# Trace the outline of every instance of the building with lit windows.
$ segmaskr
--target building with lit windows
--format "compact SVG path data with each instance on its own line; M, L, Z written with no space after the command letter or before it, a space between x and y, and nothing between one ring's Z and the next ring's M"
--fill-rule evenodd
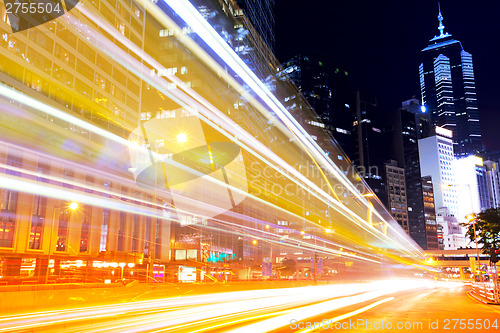
M235 0L243 10L244 13L267 46L272 53L274 53L276 41L275 34L275 0Z
M458 193L457 184L454 166L454 156L452 135L451 131L438 127L436 127L434 136L418 140L421 172L422 177L427 176L431 176L433 184L435 204L436 210L442 207L447 207L451 215L458 217L459 212L458 201Z
M446 207L436 209L436 222L440 227L442 234L442 244L443 250L456 250L460 248L465 248L469 243L467 240L462 227L460 227L459 222L456 217L452 215Z
M119 196L124 204L139 207L154 196L140 189L128 175L126 160L107 138L92 132L91 127L104 129L113 136L124 138L132 124L138 121L141 90L141 80L119 61L117 56L110 56L118 47L107 44L108 52L99 51L87 35L108 28L116 29L136 47L142 48L145 37L145 13L135 2L88 2L87 11L75 12L83 27L89 27L87 33L77 29L72 20L58 19L13 35L4 7L0 7L2 42L0 49L0 79L2 86L17 91L25 104L30 99L48 107L43 113L25 108L16 109L13 114L25 119L24 124L18 124L5 113L0 149L1 171L7 176L34 180L42 189L35 195L9 189L2 189L0 225L0 254L5 276L17 277L28 275L53 278L61 275L61 271L84 270L90 267L86 263L89 258L112 261L124 261L135 265L151 258L169 258L169 249L158 247L154 255L153 239L170 238L155 219L136 216L114 209L80 202L75 210L68 208L68 201L79 201L68 197L44 196L57 186L69 192L82 191L101 200L108 200L113 196ZM73 121L64 118L67 113ZM112 37L109 43L116 43Z
M274 0L264 1L260 0L256 1L238 0L195 0L193 2L204 17L218 32L226 41L253 72L273 90L274 88L274 76L278 63L274 56L275 38Z
M409 235L408 207L407 206L407 190L405 180L405 175L404 168L397 167L397 161L391 161L385 165L385 172L387 191L387 207L391 214L394 218Z
M459 180L456 185L459 190L459 199L460 217L462 217L472 213L478 213L487 209L490 208L490 194L487 176L487 169L483 162L483 158L471 155L466 157L456 159L454 164L457 180Z
M419 66L419 71L422 103L430 112L433 125L442 127L452 131L454 135L453 139L455 144L454 151L457 156L464 156L477 153L482 150L481 134L472 55L464 50L460 41L452 38L450 33L446 33L440 9L438 17L439 23L439 34L431 39L429 45L422 50L421 55L422 62Z
M355 119L352 125L352 133L353 147L351 156L353 163L362 175L366 182L383 203L387 205L387 189L385 181L385 166L386 161L392 159L391 153L390 144L392 134L386 130L384 120L382 113L378 106L376 97L368 93L357 91L356 94L355 114Z
M498 162L490 160L485 160L484 165L486 168L486 174L488 185L489 197L490 201L489 206L491 208L496 208L500 207L500 171Z
M425 176L427 177L422 177L422 184L424 207L424 213L426 224L426 236L427 250L439 250L438 231L436 219L436 213L434 200L434 196L433 185L432 180L430 176ZM442 229L441 234L442 236Z
M351 110L350 94L348 90L348 72L331 66L318 58L311 55L297 55L282 63L276 76L278 80L295 85L307 103L298 103L298 94L293 94L285 98L284 103L287 107L311 134L318 138L317 134L313 133L319 127L322 131L326 130L329 136L317 140L321 147L323 141L331 141L333 137L347 155L351 158L352 146L352 140L351 129L354 116ZM310 119L305 119L303 114L308 114L307 110L314 110L314 116Z
M396 159L399 166L404 167L405 173L405 181L407 189L407 197L409 228L410 235L422 248L426 249L427 243L426 220L425 213L424 194L422 179L418 140L428 137L431 131L431 127L427 110L419 103L417 99L412 99L402 102L401 108L397 109L393 115L392 134L392 143L394 159Z
M452 132L443 128L435 127L435 135L418 141L420 160L420 164L422 177L430 177L432 184L434 203L436 214L436 222L442 226L442 233L443 247L445 250L454 249L461 247L465 247L467 242L465 237L463 228L458 224L465 219L460 198L464 190L457 181L457 178Z
M128 278L141 281L170 282L262 278L262 261L272 262L271 276L279 276L283 261L287 259L310 263L312 258L341 265L348 271L378 268L381 252L404 261L421 258L420 249L405 234L380 203L362 195L371 192L356 172L343 173L353 167L342 151L332 143L325 148L335 159L325 155L279 101L291 93L286 87L277 87L275 96L221 35L203 20L203 12L186 1L171 2L178 9L159 8L154 2L125 2L120 0L83 3L56 20L14 34L4 7L0 5L0 124L0 283L17 284L25 282L112 282ZM194 34L192 26L197 24L205 26ZM269 69L271 62L264 62L262 73Z

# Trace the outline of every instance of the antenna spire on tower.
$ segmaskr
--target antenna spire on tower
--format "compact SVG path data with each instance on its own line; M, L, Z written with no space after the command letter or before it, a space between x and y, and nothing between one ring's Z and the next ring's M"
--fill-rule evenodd
M444 31L445 26L443 24L443 17L441 13L440 2L438 2L439 13L438 15L439 25L438 29L440 32L440 37L445 37L443 36L447 35Z

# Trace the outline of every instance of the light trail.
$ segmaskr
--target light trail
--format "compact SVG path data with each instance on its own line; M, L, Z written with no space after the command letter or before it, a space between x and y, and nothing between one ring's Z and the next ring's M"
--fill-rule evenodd
M389 237L371 224L372 214L380 218L385 227L392 228L371 206L367 209L368 218L364 218L364 212L355 211L322 189L314 180L305 176L288 162L236 123L176 76L167 76L168 80L149 75L150 69L135 59L134 54L157 69L165 69L158 62L109 25L82 4L76 7L84 15L127 47L133 55L129 54L95 30L68 12L63 18L73 25L72 29L82 35L93 45L104 53L112 54L114 58L130 71L179 104L196 111L201 119L264 163L313 196L313 200L324 203L340 214L354 226L362 229L363 235L353 236L350 243L364 245L364 250L357 250L355 255L341 253L333 249L325 249L300 239L288 240L291 244L280 243L279 236L256 231L258 239L293 248L321 253L341 255L355 259L372 261L376 255L373 244L363 243L363 237L369 237L371 241L380 241L380 247L393 248L408 256L419 255L419 251L404 238ZM331 171L327 175L336 179L347 188L356 192L354 196L363 204L367 202L333 163L310 138L305 136L305 132L284 108L256 78L220 38L211 27L207 27L199 14L186 4L179 1L165 1L171 6L176 6L187 23L204 28L198 32L221 57L259 97L250 99L256 110L268 119L278 119L284 136L299 139L302 150L309 154L312 161L321 171L321 166ZM120 198L152 206L148 208L136 206L102 197L113 192L91 187L97 192L93 194L82 193L84 188L91 189L78 181L70 181L56 177L43 177L52 181L70 184L80 187L82 191L64 189L52 184L40 184L31 179L27 180L7 175L0 175L0 187L26 193L64 200L71 199L86 204L177 222L175 218L162 216L161 211L170 209L154 203L114 193ZM151 154L156 160L161 160L163 156L92 124L84 120L37 100L17 90L4 86L0 86L0 94L9 102L13 101L29 109L24 115L34 109L48 115L46 120L53 117L71 124L135 152ZM279 205L247 193L214 178L209 179L214 184L226 187L260 203L265 203L265 207L284 215L302 220L310 225L318 227L318 223L283 208ZM210 213L216 212L216 206L200 202L183 196L182 200L193 207L198 206L205 210L206 214L192 214L188 211L176 210L180 213L203 218L210 218ZM245 91L243 85L232 78L213 58L213 70L217 72L237 91ZM152 13L163 18L168 17L149 1L147 6ZM15 114L19 109L17 105L3 103L2 108ZM23 176L36 177L35 173L8 166L6 169L22 172ZM200 59L206 60L211 57L198 46ZM195 170L177 165L197 176L204 176ZM183 40L192 46L196 44L187 36L181 36ZM332 241L318 239L324 244L340 246ZM213 219L216 223L229 225L227 221ZM323 219L323 214L318 207L316 214ZM236 215L244 221L249 221L242 215ZM180 89L171 89L171 82ZM175 164L174 160L161 162ZM229 233L237 234L236 228ZM328 185L332 185L331 180L327 179ZM62 128L58 134L65 134ZM221 227L211 230L225 230ZM33 122L40 121L36 117ZM172 21L166 24L176 24Z
M118 197L117 199L107 199L101 196L62 188L49 184L41 184L36 181L29 180L7 175L0 175L0 188L2 188L38 195L43 194L44 196L54 198L65 201L70 200L89 205L117 210L147 216L158 218L175 222L180 222L172 217L167 218L163 215L163 211L158 211L158 209L167 209L166 207L132 197L96 188L96 191L100 191ZM285 244L278 241L263 237L254 235L254 237L267 242L272 242L278 245L318 252L319 253L342 255L344 257L373 262L378 262L378 260L369 259L358 255L354 256L348 253L344 253L331 249L326 250L318 247L314 248L312 244L298 239L289 239L289 242L298 244ZM128 203L123 203L122 198L127 198L130 200L156 206L157 207L132 206ZM222 228L216 228L209 226L200 225L201 228L227 232L235 235L239 235L238 231L233 231ZM59 179L62 181L84 188L88 188L84 184ZM228 224L228 222L221 220L214 220L221 223ZM200 218L204 215L196 215ZM364 255L370 256L370 252ZM309 247L300 247L304 245ZM49 175L48 179L52 178Z
M13 190L26 189L25 192L39 195L43 194L46 196L64 200L69 197L79 202L101 207L118 209L124 211L128 211L140 215L166 219L163 214L158 213L157 209L163 210L167 208L154 202L148 201L121 193L110 191L94 186L68 179L49 175L43 175L43 178L54 182L65 183L82 189L82 191L72 191L54 186L41 185L36 182L12 177L0 183L0 188L4 188ZM332 249L326 249L298 239L290 239L289 241L299 245L288 244L284 244L279 241L281 234L275 234L261 230L256 230L251 227L237 224L222 220L213 219L223 225L246 229L255 233L263 234L263 236L252 235L257 239L283 246L310 251L316 251L320 253L340 255L354 259L378 262L371 259L353 255ZM29 176L36 177L41 175L36 172L0 163L0 168ZM131 206L122 202L123 198L132 202L141 203L152 207L148 208L137 206ZM319 241L338 247L344 246L322 238L318 238ZM206 226L201 226L201 228L222 231L227 229ZM102 198L103 193L118 199L115 200ZM301 233L295 229L285 228L298 235ZM96 193L92 195L83 192L83 190L91 190ZM240 218L245 218L245 215L239 214L232 214ZM259 221L260 224L268 224L268 221ZM179 222L173 218L169 218L170 221ZM231 231L234 234L238 236L239 232ZM178 211L182 213L188 214L188 212L182 211ZM351 249L354 251L361 252L363 251ZM370 256L369 252L364 254ZM0 180L4 176L0 175ZM271 237L277 238L275 241ZM18 180L13 182L12 179Z
M27 101L27 105L34 108L39 107L41 111L46 112L54 116L59 117L63 120L68 121L79 120L76 118L68 115L58 110L51 107L45 108L41 107L43 104L28 97L20 93L16 92L10 96L19 102ZM110 208L116 205L107 206L102 199L90 200L85 199L86 196L76 195L74 199L84 203L93 204L100 207L105 207ZM137 145L130 142L108 132L104 131L106 134L106 138L111 139L121 144L125 144L129 147L131 146L135 149L140 149ZM52 197L63 200L67 197L63 191L58 191L54 192L50 191L44 191L40 188L40 193L32 190L31 193L36 194L44 193ZM91 131L97 128L97 127L82 121L77 121L78 125ZM125 204L120 206L123 211L134 212L140 213L139 212L129 209ZM267 205L274 206L275 209L280 207L273 205L268 202L253 196L252 197L259 200ZM10 189L15 189L20 190L27 187L25 187L19 183L18 186L11 187ZM210 180L215 182L222 186L226 186L228 185L212 178ZM12 185L12 181L5 181L2 186L5 188L10 185ZM104 132L100 130L95 133L100 135ZM242 192L239 189L232 187L233 190ZM174 161L165 161L169 163L176 164ZM210 211L210 207L206 205L207 211ZM198 173L197 176L202 176L203 174ZM0 89L0 93L5 92ZM181 164L177 166L183 167ZM148 216L156 216L150 214ZM186 200L190 200L188 197ZM0 86L0 88L5 88Z
M213 49L217 55L223 59L225 63L233 69L244 81L266 104L309 150L316 157L322 162L321 164L334 172L333 173L354 195L368 206L369 202L357 190L310 136L290 114L277 99L259 79L255 75L231 48L209 24L203 18L193 5L187 1L181 0L162 0L166 3ZM380 214L378 217L383 220Z
M395 247L399 248L403 251L407 251L406 246L410 245L414 250L406 252L411 255L421 255L418 249L410 242L406 244L397 243L394 239L388 238L380 231L372 227L368 228L365 225L367 221L348 209L346 206L334 199L328 194L270 151L252 136L241 130L228 138L232 139L245 137L249 142L244 148L251 152L250 146L254 148L259 147L262 154L267 155L269 161L279 162L280 166L287 171L276 170L282 172L282 174L302 187L319 199L329 205L333 205L336 210L369 233L386 243L394 243ZM143 71L141 76L146 75L144 79L151 82L154 86L165 94L175 96L175 100L180 100L184 101L183 105L188 108L197 105L194 109L203 114L210 119L216 114L217 115L216 122L218 127L221 126L230 132L233 132L240 127L221 112L204 100L202 104L197 103L203 98L173 75L166 75L175 84L183 87L183 90L188 91L195 99L188 99L177 90L171 90L163 88L164 84L157 78L148 77L146 72ZM100 22L106 31L126 45L143 59L154 65L161 67L156 61L146 54L122 35L114 28L104 22ZM370 213L374 214L384 221L377 211L373 210L368 201L357 193L357 198L364 202L366 200ZM109 45L108 48L116 48L115 54L123 53L126 61L133 63L135 59L126 59L127 55L124 52L113 45ZM100 19L87 10L81 9L86 15L99 22ZM166 24L175 24L169 19ZM298 180L290 178L290 175L294 175ZM261 159L263 155L253 154ZM329 163L338 169L328 158ZM239 140L234 142L242 145L241 141ZM272 167L276 169L275 165L267 163ZM340 173L342 180L346 176ZM150 2L146 6L153 6ZM87 34L91 29L87 27ZM141 68L139 63L136 68ZM306 188L301 184L307 184ZM299 129L303 130L297 123ZM389 229L394 227L388 225ZM225 45L225 41L221 42Z
M330 319L326 319L326 322L331 323L337 322L344 319L351 317L369 310L379 305L390 301L394 299L394 297L389 297L382 300L378 301L377 301L367 306L361 308L354 311L349 312L345 314L340 315ZM319 330L315 328L310 328L312 329L305 329L298 331L301 333L306 333L313 332L317 330Z
M287 326L292 319L299 321L325 313L373 300L389 294L424 288L434 288L435 284L431 282L412 280L387 280L369 283L344 284L310 287L257 290L231 292L125 303L31 313L21 315L0 317L0 332L11 332L31 330L41 332L55 328L60 332L129 332L168 331L179 330L193 332L190 328L196 325L204 326L199 331L206 330L209 324L213 327L221 327L244 324L250 317L259 321L237 328L231 332L263 332Z

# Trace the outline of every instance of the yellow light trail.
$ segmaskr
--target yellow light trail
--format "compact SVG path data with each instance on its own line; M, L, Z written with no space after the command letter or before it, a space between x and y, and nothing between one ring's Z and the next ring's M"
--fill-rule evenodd
M57 328L59 333L81 331L90 332L121 332L168 331L177 329L192 332L194 326L214 322L213 328L217 328L243 324L253 318L256 322L230 330L230 332L262 332L289 326L291 318L298 321L357 304L363 303L386 295L411 290L436 288L437 284L428 281L416 280L386 280L369 283L355 283L308 287L237 291L132 302L38 312L28 313L12 316L0 316L0 332L9 332L29 329L35 331L51 330L52 326ZM230 321L221 323L225 318L235 318ZM208 330L207 326L198 331Z
M394 243L394 246L400 248L402 252L407 252L407 254L421 257L422 255L416 247L410 242L403 245L395 242L395 239L388 238L380 231L374 228L365 226L367 221L348 209L346 206L340 203L299 173L293 168L271 152L253 137L244 132L240 131L229 138L233 140L236 136L240 138L244 137L251 142L249 145L243 146L241 141L234 141L249 151L254 151L248 147L261 147L263 155L271 155L270 161L279 162L280 166L285 168L286 172L276 169L276 164L267 164L281 172L288 178L304 188L316 197L329 205L333 205L334 208L347 218L351 220L366 231L382 241L388 243ZM196 108L199 112L204 113L205 107L209 107L207 115L210 120L217 113L217 125L222 127L231 132L238 128L236 124L224 115L218 110L204 101L203 105L199 105ZM116 38L121 38L124 43L132 44L124 37L113 28L109 27L108 33L114 33ZM147 61L155 62L142 51L132 45L131 48L137 50L139 56ZM199 101L203 99L188 86L184 90L188 91ZM168 77L179 86L179 79L175 77ZM169 91L157 86L165 94L174 93L174 91ZM186 99L176 91L176 99ZM187 101L185 105L188 108L194 101ZM406 249L407 246L413 247L412 252ZM380 217L376 210L371 212ZM298 179L290 178L292 173ZM106 28L107 24L105 22L102 26ZM261 155L255 155L262 159ZM387 227L393 229L392 225ZM90 12L85 15L92 15ZM303 187L305 183L308 187ZM360 199L364 199L361 195ZM343 178L345 176L341 173Z
M326 322L330 324L331 323L337 322L344 319L351 317L369 310L379 305L390 301L394 299L394 297L389 297L382 300L377 301L369 305L353 311L335 317L330 319L326 319ZM304 329L297 332L304 333L313 332L319 330L315 328L311 328L309 329Z

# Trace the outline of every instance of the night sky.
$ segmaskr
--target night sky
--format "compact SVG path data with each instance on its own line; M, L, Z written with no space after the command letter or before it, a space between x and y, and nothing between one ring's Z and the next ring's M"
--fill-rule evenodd
M389 111L398 107L402 101L419 94L420 89L419 85L418 68L420 51L428 45L429 39L438 34L438 8L437 1L415 1L329 0L276 0L276 24L277 56L280 61L284 61L296 53L307 50L320 55L332 65L341 66L349 72L352 88L366 90L376 95L381 109ZM445 31L461 42L465 50L472 54L476 79L483 143L488 150L500 150L500 52L500 1L494 0L477 1L465 0L445 0L440 2L444 19Z

